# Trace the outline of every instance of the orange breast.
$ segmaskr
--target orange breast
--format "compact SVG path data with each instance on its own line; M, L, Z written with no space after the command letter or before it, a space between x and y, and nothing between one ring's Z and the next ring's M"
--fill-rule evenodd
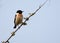
M17 14L16 19L16 25L20 24L21 23L22 23L23 18L22 14Z
M16 16L21 17L22 17L22 14L19 14Z

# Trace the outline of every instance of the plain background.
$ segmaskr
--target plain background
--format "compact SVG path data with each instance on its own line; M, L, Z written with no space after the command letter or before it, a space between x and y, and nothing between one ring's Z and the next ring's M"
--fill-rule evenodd
M26 26L22 26L21 29L17 31L15 36L10 39L10 43L60 43L60 0L49 0L35 15L31 17L27 23L27 25ZM8 40L6 39L10 36L12 31L14 31L14 30L13 28L14 24L13 20L14 22L14 18L16 11L20 9L24 11L23 13L24 17L30 16L29 15L29 13L33 13L39 6L40 5L46 1L47 0L0 0L0 42L1 43L1 41L3 41Z

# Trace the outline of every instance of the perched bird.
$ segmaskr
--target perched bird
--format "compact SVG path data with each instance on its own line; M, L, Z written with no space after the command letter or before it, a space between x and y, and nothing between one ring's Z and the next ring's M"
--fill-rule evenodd
M22 23L23 19L23 13L22 15L23 11L19 10L16 12L16 14L14 20L14 28L15 28L20 24Z

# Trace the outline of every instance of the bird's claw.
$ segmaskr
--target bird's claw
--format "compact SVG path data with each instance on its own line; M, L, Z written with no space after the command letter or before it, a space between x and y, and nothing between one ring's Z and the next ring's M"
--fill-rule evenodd
M22 25L27 25L27 23L22 23Z

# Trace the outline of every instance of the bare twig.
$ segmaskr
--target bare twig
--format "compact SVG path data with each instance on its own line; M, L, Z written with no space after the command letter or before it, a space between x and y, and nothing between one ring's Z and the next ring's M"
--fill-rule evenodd
M4 41L1 43L9 43L9 41L12 37L13 36L14 36L17 31L22 27L23 23L16 29L16 30L12 32L10 37L4 42ZM30 17L34 15L40 8L44 6L44 4L49 0L47 0L41 5L40 5L38 9L28 17L27 17L24 22L25 24L27 20L28 21Z

